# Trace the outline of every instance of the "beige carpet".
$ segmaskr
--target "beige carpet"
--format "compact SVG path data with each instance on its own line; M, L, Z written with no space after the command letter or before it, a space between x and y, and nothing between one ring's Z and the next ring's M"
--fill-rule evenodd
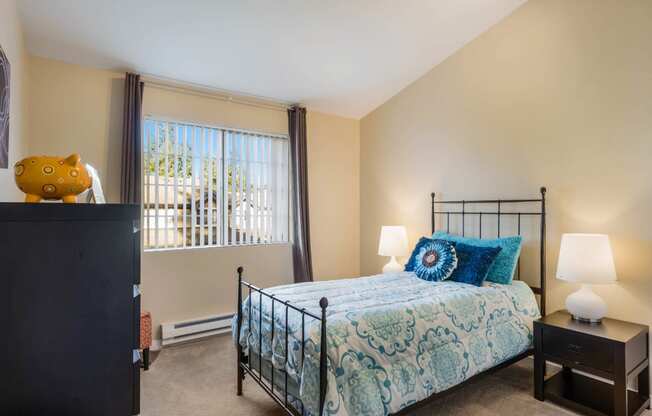
M235 396L235 351L230 336L224 335L198 342L165 349L155 357L149 371L142 373L141 416L206 416L283 415L274 402L253 381L246 379L244 385L244 395L240 397ZM532 397L532 359L526 359L512 366L480 379L449 395L432 403L415 414L419 416L433 415L496 416L553 416L574 414L547 402L540 402ZM652 416L648 410L642 416Z

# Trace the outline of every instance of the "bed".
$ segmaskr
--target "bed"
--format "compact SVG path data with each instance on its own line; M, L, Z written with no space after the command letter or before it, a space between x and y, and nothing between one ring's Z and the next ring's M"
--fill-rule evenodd
M510 284L486 283L481 287L455 282L426 282L410 272L404 272L342 280L302 283L262 289L244 281L242 267L238 268L238 312L232 324L237 350L237 393L242 395L242 380L248 374L290 415L373 415L406 414L423 404L480 375L516 362L532 353L532 322L545 312L545 187L538 199L437 201L432 193L431 231L435 232L439 223L450 231L451 217L458 216L462 222L462 234L468 229L467 221L478 226L478 234L482 237L482 218L489 215L497 218L497 235L501 232L500 217L512 216L520 235L522 217L539 217L539 287L531 287L523 281L515 280ZM505 209L520 204L527 206L537 205L537 210ZM535 295L540 295L540 307Z

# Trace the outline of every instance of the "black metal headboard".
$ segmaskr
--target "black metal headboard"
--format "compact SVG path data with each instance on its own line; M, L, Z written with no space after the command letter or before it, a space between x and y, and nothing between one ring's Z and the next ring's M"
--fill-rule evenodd
M450 233L450 222L451 216L461 216L461 230L463 237L465 233L465 216L478 217L479 231L478 229L479 238L483 239L482 228L482 222L483 216L497 216L497 237L501 237L501 218L504 216L517 217L517 234L521 236L521 217L540 217L540 235L539 242L540 264L540 283L539 287L530 286L534 293L540 295L540 308L542 316L545 316L546 290L546 256L545 252L546 240L546 188L541 186L540 191L541 198L532 199L458 200L451 200L435 201L435 192L431 193L432 206L431 215L431 233L436 232L436 216L446 216L446 231ZM507 206L518 207L539 202L540 209L524 211L503 210ZM454 210L448 210L436 209L439 204L455 206ZM469 205L482 206L481 210L466 211ZM520 258L519 260L517 278L520 278ZM489 206L488 210L483 208Z

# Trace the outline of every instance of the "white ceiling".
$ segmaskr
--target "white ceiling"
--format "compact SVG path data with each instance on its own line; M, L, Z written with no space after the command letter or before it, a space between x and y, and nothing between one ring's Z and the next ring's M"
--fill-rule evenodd
M35 55L83 65L113 69L126 69L181 81L283 101L306 104L310 109L357 118L364 116L521 5L527 0L160 0L19 0L28 50Z

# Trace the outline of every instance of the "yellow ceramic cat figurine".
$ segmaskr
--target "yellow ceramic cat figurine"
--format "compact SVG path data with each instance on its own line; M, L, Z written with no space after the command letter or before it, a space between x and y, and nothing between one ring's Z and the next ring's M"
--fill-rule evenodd
M65 158L45 156L28 157L16 163L14 167L16 185L26 194L25 202L39 202L43 199L50 200L62 199L64 203L77 203L77 195L85 191L91 186L92 182L90 177L78 154L73 154Z

